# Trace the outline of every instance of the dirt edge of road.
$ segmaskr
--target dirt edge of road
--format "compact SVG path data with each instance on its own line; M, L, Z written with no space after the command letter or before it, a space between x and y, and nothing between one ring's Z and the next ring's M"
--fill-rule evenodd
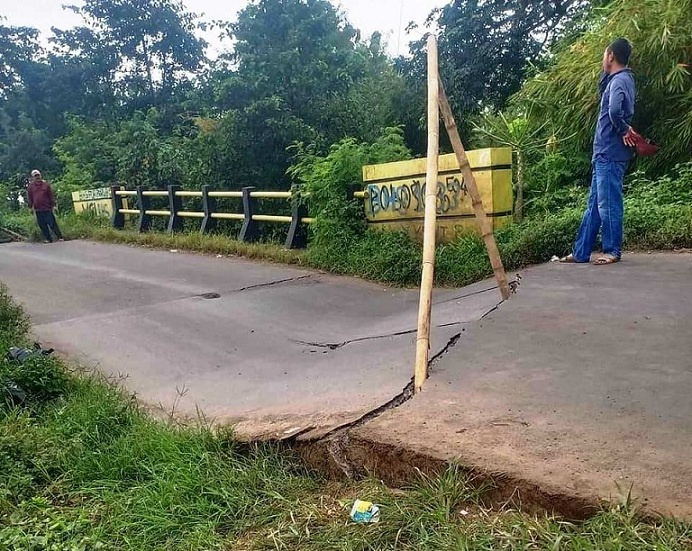
M428 475L438 475L450 466L450 462L431 455L410 450L405 447L375 441L353 435L347 430L320 440L285 442L287 446L296 451L308 467L331 479L355 478L372 476L393 487L406 486L421 474ZM464 471L471 475L477 484L489 486L492 490L487 495L486 505L496 509L521 507L523 511L538 514L551 514L573 521L582 521L596 514L609 504L595 496L579 496L559 488L551 488L504 473L487 471L481 467L457 464ZM644 516L657 516L650 512L643 510Z

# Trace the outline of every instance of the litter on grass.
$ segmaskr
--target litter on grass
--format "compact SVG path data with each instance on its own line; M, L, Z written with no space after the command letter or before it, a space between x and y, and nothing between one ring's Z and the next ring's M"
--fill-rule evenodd
M380 511L378 506L368 501L356 500L353 505L350 515L352 520L357 523L377 523L380 519Z

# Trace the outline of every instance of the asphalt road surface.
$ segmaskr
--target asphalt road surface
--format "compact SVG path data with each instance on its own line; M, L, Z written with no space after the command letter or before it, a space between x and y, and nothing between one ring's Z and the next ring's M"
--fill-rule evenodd
M290 436L303 431L323 432L356 419L398 395L412 378L418 298L417 290L394 289L354 279L235 258L223 258L80 241L49 244L0 244L0 279L32 317L35 335L46 345L120 380L145 403L182 414L196 415L198 410L217 422L236 423L240 433L249 436ZM439 354L467 323L477 320L496 306L501 297L489 282L462 291L448 290L435 293L431 355Z
M352 439L372 443L374 449L404 450L510 476L557 498L609 499L632 489L647 509L692 519L692 254L626 254L620 264L605 267L551 264L527 269L518 294L498 308L499 293L489 281L459 290L435 291L431 355L439 355L423 393L351 430ZM198 410L217 421L236 423L241 435L313 438L374 410L402 392L412 377L418 295L416 290L393 289L354 279L248 261L76 241L51 245L0 244L0 278L31 314L38 339L86 365L119 378L146 403L195 416ZM391 468L391 462L381 461L374 470Z

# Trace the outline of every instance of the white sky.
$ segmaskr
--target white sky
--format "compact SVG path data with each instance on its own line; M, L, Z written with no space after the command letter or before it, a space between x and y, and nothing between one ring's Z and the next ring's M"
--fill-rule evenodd
M450 0L331 0L342 8L351 24L360 30L364 39L377 30L382 33L388 45L389 54L395 55L408 53L408 42L419 37L420 32L407 35L405 29L409 22L414 21L421 26L432 9L446 4ZM61 8L65 4L81 4L80 0L0 0L3 5L0 9L0 15L7 19L6 24L17 26L29 26L37 28L42 32L44 41L49 35L51 27L65 29L80 24L80 18L71 12ZM202 20L235 20L237 12L248 4L248 0L183 0L188 10L203 15ZM211 56L216 49L214 35L204 36L212 47Z

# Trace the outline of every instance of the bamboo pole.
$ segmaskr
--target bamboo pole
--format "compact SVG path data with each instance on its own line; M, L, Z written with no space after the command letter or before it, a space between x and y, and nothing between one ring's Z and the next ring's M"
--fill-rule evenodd
M6 228L2 227L0 227L0 231L4 232L14 239L20 241L26 241L26 237L25 237Z
M476 221L478 225L488 253L493 271L503 299L507 300L510 296L510 289L507 277L497 246L490 221L486 215L476 181L468 160L442 81L440 80L438 85L440 98L440 108L443 120L465 182L472 201Z
M423 248L423 257L417 335L414 380L414 392L419 393L427 377L430 342L430 320L431 312L436 240L437 190L439 143L439 89L438 56L437 42L434 36L429 36L427 47L428 69L428 140Z

